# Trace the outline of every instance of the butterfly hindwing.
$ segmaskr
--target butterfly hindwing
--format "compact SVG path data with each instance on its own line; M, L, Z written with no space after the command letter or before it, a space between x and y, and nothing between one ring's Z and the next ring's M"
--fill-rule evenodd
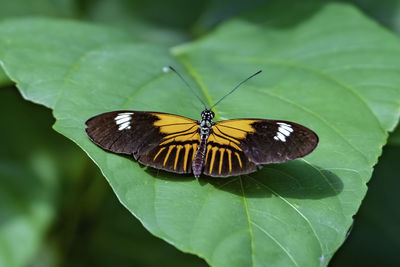
M198 125L196 121L180 116L166 113L135 111L115 111L98 115L89 119L86 123L87 126L86 131L92 141L104 149L116 153L131 155L140 162L145 165L174 172L183 173L187 173L191 172L191 164L193 155L196 150L199 143Z
M156 147L148 153L139 158L139 162L144 164L155 168L178 173L192 173L192 162L194 158L198 145L200 137L198 133L197 133L188 138L183 142L172 142L169 144L164 145L160 145Z
M257 165L255 164L241 151L232 146L226 145L222 145L214 141L210 141L207 146L207 150L206 155L204 166L204 174L209 176L218 177L223 177L240 175L249 173L253 172L257 170ZM214 139L212 135L210 139Z
M259 165L274 163L278 163L296 159L305 156L314 150L318 143L318 136L311 130L299 124L287 121L270 120L260 119L237 119L235 120L229 120L218 122L213 126L213 133L221 139L229 140L229 143L243 152L254 164Z

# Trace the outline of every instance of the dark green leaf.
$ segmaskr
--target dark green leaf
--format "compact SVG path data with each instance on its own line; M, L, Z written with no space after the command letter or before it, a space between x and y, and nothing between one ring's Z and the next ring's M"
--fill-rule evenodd
M77 150L59 135L52 131L50 125L54 120L46 109L30 103L23 101L14 88L1 88L0 97L2 101L2 111L0 115L0 123L3 127L0 133L0 260L0 266L27 266L32 260L42 245L43 240L55 217L58 193L62 175L75 175L74 171L79 162L74 161L74 157ZM68 166L63 167L66 158L70 160Z
M400 223L400 212L396 204L392 205L391 203L400 203L400 197L398 193L400 186L399 172L400 174L400 166L398 162L400 154L400 146L393 146L389 145L384 147L382 155L378 164L375 168L371 181L368 185L368 193L359 212L355 218L354 226L350 236L343 246L334 257L331 266L376 266L380 265L389 266L396 266L400 265L398 254L400 247L399 237L400 233L399 227Z
M400 34L400 26L399 22L400 14L400 4L398 0L384 0L380 1L362 0L347 0L347 2L350 2L358 6L362 10L382 24L392 30Z
M189 36L187 31L199 15L201 8L204 4L204 1L191 1L191 8L186 10L186 12L182 12L182 8L186 5L186 2L181 0L165 2L161 0L141 1L107 0L101 0L97 1L90 1L84 7L86 19L99 23L103 23L124 29L130 34L141 40L147 41L160 44L175 45L187 40Z
M0 87L3 87L11 83L10 79L8 77L4 72L2 68L0 66Z
M62 17L73 16L74 13L76 13L76 8L75 1L71 0L37 0L33 1L29 0L16 0L10 1L4 0L0 0L0 7L1 5L0 14L0 19L13 16L17 17L37 15L48 16L58 16Z
M185 254L179 251L172 246L153 236L143 228L139 221L132 216L128 210L121 206L116 197L107 183L100 174L85 177L85 181L80 181L88 184L87 188L78 196L74 198L69 208L69 212L64 214L64 218L72 217L78 210L79 214L79 220L73 232L63 231L65 229L70 227L71 219L63 221L60 217L60 222L61 234L58 238L62 244L66 239L69 241L68 247L64 247L60 252L64 255L63 264L70 266L159 266L161 261L164 266L178 267L181 266L206 266L205 262L193 255ZM97 168L92 168L97 172ZM75 207L79 205L79 209Z
M388 144L393 145L400 146L400 126L397 126L395 130L391 133L389 137Z

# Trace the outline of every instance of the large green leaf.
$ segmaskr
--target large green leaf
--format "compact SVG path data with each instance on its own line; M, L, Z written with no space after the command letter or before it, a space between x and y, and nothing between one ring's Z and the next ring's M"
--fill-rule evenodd
M397 37L383 30L374 22L365 20L358 11L351 9L343 9L338 5L330 4L329 10L325 6L305 5L295 5L287 11L288 15L283 17L279 11L282 5L273 5L267 11L263 10L238 20L233 20L218 28L211 36L198 42L176 47L173 51L181 60L190 69L192 64L195 68L210 70L209 66L215 65L219 67L229 65L234 69L240 66L240 72L250 72L257 66L264 69L272 77L267 85L272 86L292 85L287 76L295 72L302 72L304 76L316 76L328 83L335 84L347 92L357 97L369 107L385 129L393 130L400 114L399 105L399 89L396 85L400 82L400 78L397 74L398 63L399 41ZM345 19L339 22L334 22L334 17L339 15ZM257 36L257 42L248 41ZM394 84L384 84L391 79ZM286 82L280 81L284 75ZM287 69L292 70L289 74Z
M325 266L345 238L348 229L366 191L366 184L387 137L386 131L393 128L399 118L399 94L400 44L398 40L352 8L344 5L332 4L324 6L306 5L290 10L274 7L227 23L200 41L173 49L173 56L163 47L137 43L109 30L62 21L13 21L0 25L0 58L7 72L27 98L51 107L57 120L55 128L81 146L99 166L120 200L143 224L148 230L184 251L197 254L214 266L274 264L278 266ZM264 72L218 106L216 111L219 118L250 117L276 118L290 120L305 124L317 132L321 141L317 150L305 159L284 164L267 166L255 174L229 179L194 179L144 168L128 159L104 152L89 141L84 132L84 122L89 117L102 112L118 109L152 110L176 113L198 119L201 107L197 101L172 73L162 73L162 67L173 64L184 70L180 63L185 67L184 75L192 77L191 83L197 82L203 97L211 104L244 77L262 67Z

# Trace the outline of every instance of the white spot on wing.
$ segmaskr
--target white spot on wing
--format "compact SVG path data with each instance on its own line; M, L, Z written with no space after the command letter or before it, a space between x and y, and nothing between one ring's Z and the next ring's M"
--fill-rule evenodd
M129 115L128 117L124 117L120 118L117 120L116 119L116 124L121 124L125 122L127 122L131 120L131 118Z
M127 112L125 113L119 113L114 119L117 125L119 125L119 126L118 130L131 129L130 122L132 118L133 113L131 112Z
M134 113L128 112L126 113L119 113L115 118L115 120L117 120L128 117L132 117L130 116Z
M291 132L293 132L292 126L288 124L280 122L276 123L281 127L286 129Z
M283 142L286 142L286 138L281 132L277 132L277 133L276 137Z
M130 122L125 122L120 125L119 126L118 130L130 129Z
M286 123L280 122L278 122L278 131L274 137L274 140L279 140L283 142L286 142L286 137L289 137L294 130L293 130L292 126Z
M282 133L283 135L288 136L290 135L290 132L286 129L282 127L280 127L279 126L278 131Z
M280 127L284 129L285 129L290 132L291 132L295 131L291 128L291 126L284 125Z

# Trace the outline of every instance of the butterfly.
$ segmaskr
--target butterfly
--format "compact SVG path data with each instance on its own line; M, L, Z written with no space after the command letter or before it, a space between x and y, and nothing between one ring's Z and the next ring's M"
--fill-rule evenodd
M86 133L93 142L105 150L110 152L132 156L136 160L144 165L171 172L183 174L193 173L194 177L198 178L203 174L214 177L225 177L241 175L251 173L256 171L265 164L285 162L306 156L316 148L319 139L316 133L304 126L290 121L259 119L234 119L214 122L213 119L215 115L211 108L207 109L205 104L178 72L174 68L168 67L180 77L206 107L201 113L200 121L177 115L158 112L123 110L103 113L86 120ZM262 71L258 71L240 83L213 105L213 107L239 87L239 86Z

